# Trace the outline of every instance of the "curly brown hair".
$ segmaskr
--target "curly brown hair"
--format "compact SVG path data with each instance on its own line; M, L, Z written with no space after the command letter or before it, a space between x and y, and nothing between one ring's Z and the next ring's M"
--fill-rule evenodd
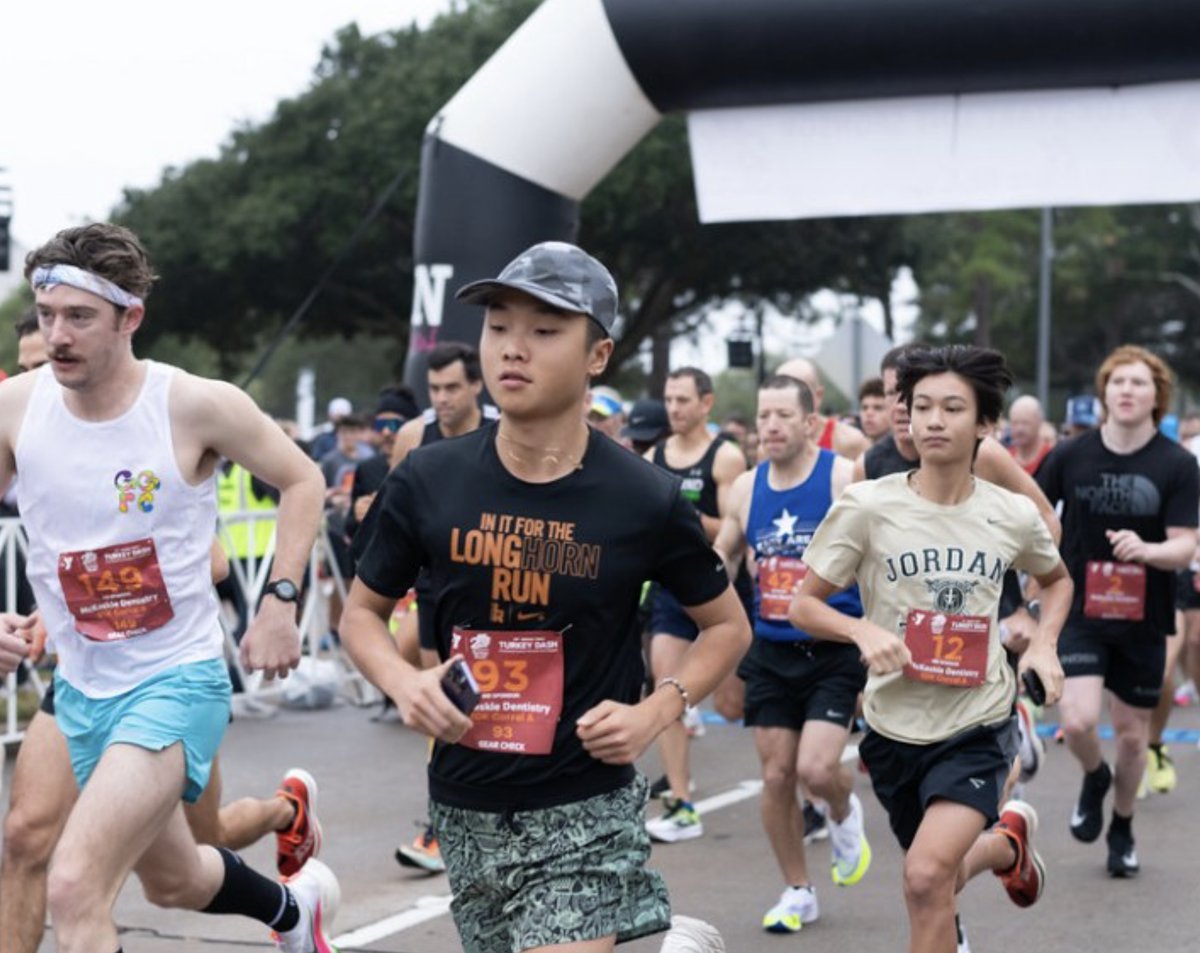
M132 294L146 299L157 277L147 254L136 235L124 226L107 223L94 223L61 230L50 241L26 255L24 277L28 281L36 268L44 265L69 264L97 274Z

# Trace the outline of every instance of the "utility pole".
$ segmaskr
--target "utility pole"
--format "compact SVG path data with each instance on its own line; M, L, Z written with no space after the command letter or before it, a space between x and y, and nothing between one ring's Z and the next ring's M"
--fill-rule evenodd
M1050 328L1051 324L1050 299L1054 251L1053 242L1053 208L1043 207L1041 218L1041 241L1036 373L1037 396L1045 412L1049 413L1049 376Z

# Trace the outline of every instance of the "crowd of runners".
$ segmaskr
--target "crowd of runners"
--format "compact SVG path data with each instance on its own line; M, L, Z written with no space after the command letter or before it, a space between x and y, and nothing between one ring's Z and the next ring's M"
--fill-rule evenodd
M344 570L354 579L335 626L345 652L411 728L428 736L429 821L395 852L401 864L448 875L456 928L467 953L605 952L624 940L661 933L664 953L725 949L711 924L673 912L663 877L646 865L652 845L704 838L689 755L702 699L749 731L762 768L762 827L778 868L780 892L757 913L766 932L792 934L818 918L821 883L804 844L829 839L831 883L850 889L868 876L895 877L907 909L911 951L969 951L956 899L969 881L990 870L1017 907L1037 903L1055 866L1036 850L1040 712L1056 704L1064 743L1081 768L1070 833L1084 843L1106 838L1097 860L1116 879L1140 872L1133 818L1139 796L1177 783L1163 736L1178 672L1200 685L1199 419L1174 419L1172 370L1143 347L1118 346L1097 369L1094 394L1072 399L1062 434L1029 395L1008 402L1014 379L999 351L907 344L889 352L848 416L828 416L821 369L808 359L788 359L758 386L754 419L713 420L713 378L696 366L672 369L661 402L592 385L608 369L620 296L612 274L577 246L546 241L456 294L483 314L479 342L444 342L430 355L426 414L397 388L385 392L374 419L379 451L347 471ZM231 691L215 586L229 570L216 533L218 477L229 460L271 489L276 542L268 582L239 642L243 667L282 679L301 661L297 620L308 558L332 492L318 465L238 388L135 357L133 342L156 276L145 250L129 230L101 223L63 231L26 258L37 318L21 326L21 373L0 385L0 476L29 536L26 571L34 603L0 614L0 672L53 651L54 683L27 730L11 784L0 871L0 951L36 952L49 914L59 951L108 953L121 948L111 909L131 873L154 904L260 920L282 950L326 952L340 893L336 875L317 858L325 835L317 816L319 761L287 772L274 795L222 805L217 752L229 720ZM863 813L884 815L904 855L902 871L873 868ZM278 871L253 871L236 850L275 833ZM636 763L657 743L664 774L651 784ZM843 757L852 734L870 785ZM1098 729L1107 715L1116 741L1106 749Z

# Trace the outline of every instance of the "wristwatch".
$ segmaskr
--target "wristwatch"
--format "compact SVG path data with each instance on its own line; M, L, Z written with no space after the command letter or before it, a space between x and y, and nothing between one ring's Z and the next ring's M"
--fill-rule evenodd
M288 579L282 578L269 582L264 588L264 594L269 594L282 601L297 605L299 597L299 590L295 583Z

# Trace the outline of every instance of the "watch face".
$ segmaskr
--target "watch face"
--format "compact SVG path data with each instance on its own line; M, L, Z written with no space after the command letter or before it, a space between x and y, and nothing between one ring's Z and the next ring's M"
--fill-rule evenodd
M295 601L298 597L298 591L295 585L289 580L284 579L276 581L270 584L269 591L284 601Z

